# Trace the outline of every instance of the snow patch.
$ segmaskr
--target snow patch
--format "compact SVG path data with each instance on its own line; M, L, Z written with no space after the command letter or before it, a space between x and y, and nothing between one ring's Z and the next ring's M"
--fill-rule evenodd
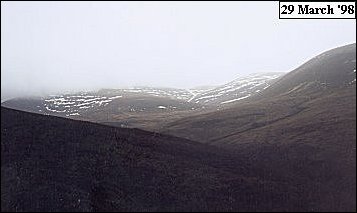
M123 97L124 96L119 95L117 96L110 97L107 99L111 100Z
M239 98L235 99L222 102L220 103L223 104L232 103L233 102L245 99L251 96L250 93L249 95Z

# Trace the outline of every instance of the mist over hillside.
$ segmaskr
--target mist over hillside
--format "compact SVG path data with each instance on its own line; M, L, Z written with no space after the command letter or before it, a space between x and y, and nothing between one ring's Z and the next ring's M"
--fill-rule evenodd
M26 96L41 96L66 93L86 92L106 88L116 89L139 86L158 87L169 87L187 89L203 86L217 86L254 73L281 72L288 72L325 50L356 42L355 33L356 29L354 20L294 20L293 24L277 19L277 2L210 2L199 4L191 2L73 2L64 4L60 2L1 2L1 56L1 103L5 99Z

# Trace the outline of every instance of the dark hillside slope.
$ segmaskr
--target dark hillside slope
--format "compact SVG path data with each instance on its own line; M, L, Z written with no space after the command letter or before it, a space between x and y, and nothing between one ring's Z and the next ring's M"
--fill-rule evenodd
M1 108L1 211L222 211L307 210L314 207L306 205L304 192L292 183L274 181L254 175L254 171L250 171L249 164L225 151L183 139L135 129L124 129L48 116Z
M338 91L320 98L315 99L301 105L301 110L292 115L279 119L265 123L263 122L247 130L231 134L222 138L215 139L211 143L219 146L223 146L238 149L241 156L245 156L248 161L260 168L264 168L271 169L275 172L283 174L285 180L292 180L303 183L316 183L311 185L311 191L315 190L321 193L320 199L327 201L322 210L327 210L338 207L340 209L352 209L356 210L356 91L354 86L354 89ZM237 142L241 144L234 147ZM312 198L310 202L314 202Z
M216 112L206 113L177 120L168 124L163 128L162 132L237 151L237 155L245 157L247 162L257 168L256 172L277 174L281 174L281 180L292 181L310 188L312 194L308 196L311 203L318 204L316 210L343 210L356 211L356 70L356 45L352 44L329 51L310 61L296 70L286 75L258 96L244 102ZM313 195L320 194L318 198Z

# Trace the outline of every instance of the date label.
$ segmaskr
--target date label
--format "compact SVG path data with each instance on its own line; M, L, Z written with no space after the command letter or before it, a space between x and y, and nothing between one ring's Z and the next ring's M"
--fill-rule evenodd
M279 1L279 18L282 19L356 19L356 3L354 2L285 2Z

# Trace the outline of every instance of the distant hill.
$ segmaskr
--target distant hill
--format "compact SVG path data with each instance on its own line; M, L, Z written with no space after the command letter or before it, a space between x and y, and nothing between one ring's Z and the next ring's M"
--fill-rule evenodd
M230 103L236 103L244 99L254 96L267 88L274 83L277 79L286 73L271 72L273 73L259 73L253 74L243 77L238 78L228 83L206 91L200 93L191 98L189 102L198 103L203 105L212 106L210 105L219 106L223 106Z
M282 73L261 73L237 79L225 85L216 87L211 87L207 86L190 89L162 88L150 87L135 87L124 89L103 89L98 91L88 92L82 92L71 94L54 95L43 97L37 97L17 98L8 100L2 103L2 106L25 111L72 118L82 120L89 120L99 122L117 122L119 117L124 117L128 114L139 117L146 113L147 114L155 113L167 116L167 114L182 112L188 114L198 110L213 109L223 104L231 102L237 102L237 99L245 99L242 97L247 97L252 96L261 91L272 83L275 78L279 77Z
M90 119L87 115L100 112L103 113L98 117L99 121L106 121L106 119L110 119L112 115L119 115L122 113L142 113L165 112L193 110L201 108L201 105L178 99L174 99L164 96L156 96L138 92L118 90L101 90L97 92L86 92L74 94L68 94L45 97L23 98L12 99L2 103L2 106L25 111L73 118L78 119Z
M355 71L356 67L356 46L353 44L331 50L312 59L305 64L293 71L283 76L265 90L256 95L246 99L239 103L231 103L225 108L218 111L213 111L206 113L201 113L185 118L179 119L164 126L162 131L201 141L208 142L212 140L216 141L229 135L242 133L240 132L263 127L277 121L281 122L286 118L290 118L296 116L301 116L314 110L317 116L325 117L330 115L322 112L328 110L343 119L348 118L344 113L355 113L355 99L356 75ZM336 103L344 103L343 109L336 107Z
M356 43L336 48L325 52L313 58L296 69L290 72L281 78L274 84L262 92L260 97L269 97L288 94L291 95L295 94L306 95L324 90L348 87L355 84L356 78Z

